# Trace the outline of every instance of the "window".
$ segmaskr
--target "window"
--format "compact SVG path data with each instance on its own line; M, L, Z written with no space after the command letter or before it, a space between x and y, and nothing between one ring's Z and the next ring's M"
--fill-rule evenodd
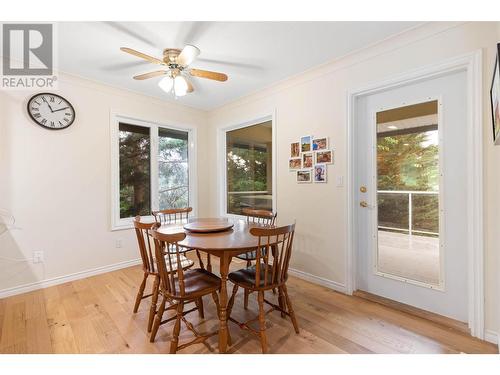
M159 127L158 167L159 171L159 208L162 209L186 207L189 206L189 184L188 161L188 136L187 132L172 130Z
M133 217L137 215L149 215L151 211L151 163L150 152L151 148L150 129L145 127L119 123L119 139L120 191L120 218L124 218Z
M233 130L226 132L226 214L241 214L243 209L248 207L272 211L273 207L273 168L272 121L262 123Z
M181 130L136 120L117 117L112 131L113 199L112 229L129 228L132 222L132 218L138 215L143 216L150 216L153 210L184 207L192 205L192 191L191 187L192 175L191 155L194 150L191 129Z

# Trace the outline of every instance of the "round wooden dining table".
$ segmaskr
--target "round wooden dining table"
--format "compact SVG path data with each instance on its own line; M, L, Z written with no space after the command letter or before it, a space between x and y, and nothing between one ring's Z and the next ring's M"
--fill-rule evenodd
M221 224L225 224L229 221L234 224L231 229L215 232L200 233L190 232L184 228L185 223L162 225L158 230L159 233L170 234L182 232L186 232L186 238L177 244L184 248L200 251L219 258L219 269L221 280L221 288L219 294L219 320L220 324L219 333L219 352L224 354L227 350L228 341L227 308L228 302L227 281L229 270L229 266L233 257L254 250L258 247L258 238L250 234L250 228L262 226L254 223L248 223L244 220L233 220L222 218L189 218L188 223L200 223L200 227L206 226L208 228ZM209 260L206 270L211 271L211 264Z

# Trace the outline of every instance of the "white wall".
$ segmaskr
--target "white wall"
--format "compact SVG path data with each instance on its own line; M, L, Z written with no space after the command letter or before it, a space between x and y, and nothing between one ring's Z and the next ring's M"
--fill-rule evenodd
M499 261L498 226L500 219L500 196L498 192L500 177L500 147L493 147L491 136L491 117L489 107L489 89L494 60L494 50L498 37L498 23L432 23L424 26L290 79L224 106L209 113L209 123L212 129L211 135L214 143L218 129L227 125L235 124L276 111L277 128L277 209L281 220L287 222L297 219L296 245L292 261L293 268L330 281L340 288L345 285L347 196L346 187L336 187L336 176L346 176L347 151L346 147L347 91L401 73L479 49L483 49L484 97L484 107L485 245L485 266L486 328L497 332L500 324L498 303L499 285L497 274ZM294 174L288 171L289 144L308 134L319 136L328 136L335 151L335 165L329 167L328 184L305 185L296 183ZM218 214L218 198L216 181L210 180L210 213ZM212 150L211 175L215 175L216 151Z
M166 102L67 75L61 75L57 92L72 102L76 112L76 122L68 129L61 131L50 131L43 129L32 122L26 112L26 102L33 93L24 91L0 91L0 209L6 209L14 215L17 227L0 235L0 256L17 259L30 258L34 250L44 250L45 258L43 265L0 259L0 291L5 289L139 258L135 236L132 230L110 232L110 111L168 124L186 124L198 128L198 160L199 182L203 183L207 175L205 158L207 130L205 112ZM203 189L198 189L199 214L207 213L206 199ZM116 239L122 239L122 248L115 248Z

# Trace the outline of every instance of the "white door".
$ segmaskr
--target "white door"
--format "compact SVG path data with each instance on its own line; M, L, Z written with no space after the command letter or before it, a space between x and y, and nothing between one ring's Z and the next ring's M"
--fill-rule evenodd
M355 151L354 159L357 203L356 222L357 247L356 251L356 289L368 292L462 321L468 322L467 279L467 182L468 178L466 129L467 109L466 95L467 85L466 71L457 72L368 95L358 98L354 133Z

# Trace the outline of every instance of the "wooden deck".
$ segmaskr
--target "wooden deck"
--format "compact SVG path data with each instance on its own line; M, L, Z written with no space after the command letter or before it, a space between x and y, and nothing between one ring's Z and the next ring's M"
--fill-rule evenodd
M378 269L382 272L430 284L438 285L439 281L439 239L437 238L415 235L410 235L402 233L396 233L378 230L379 244L379 260Z
M136 291L142 277L141 267L136 266L0 300L0 353L168 353L172 323L161 326L155 343L150 343L146 330L149 300L143 301L137 314L132 313ZM278 313L270 313L268 323L268 337L270 353L497 353L496 346L423 319L357 297L347 296L296 278L291 277L289 281L289 291L299 322L300 334L296 335L289 320L282 319ZM260 353L260 342L255 338L229 322L234 344L230 349L229 353ZM215 329L218 325L214 303L207 298L205 302L205 320L201 321L196 313L189 314L189 318L201 331ZM235 303L234 314L241 320L255 315L256 307L255 295L250 297L250 309L246 312L242 307L243 302L241 293ZM194 345L180 353L204 353L217 352L217 336L209 340L211 351L203 345ZM186 330L182 330L181 341L190 338ZM270 293L268 299L276 298Z

